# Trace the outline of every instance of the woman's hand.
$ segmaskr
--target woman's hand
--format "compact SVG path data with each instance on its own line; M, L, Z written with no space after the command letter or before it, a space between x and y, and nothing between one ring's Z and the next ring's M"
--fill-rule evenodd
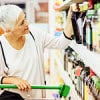
M23 91L27 91L31 89L31 87L29 83L25 80L22 80L24 79L17 77L12 76L8 77L5 77L3 80L3 84L15 84L18 88L19 90Z
M68 11L68 15L67 13L68 16L66 17L71 19L72 15L72 7L71 5Z
M65 35L70 38L71 38L73 31L72 23L71 19L72 15L72 10L71 5L68 12L68 14L66 24L64 30Z
M12 80L13 83L17 86L19 90L26 91L30 90L31 88L30 84L25 80L22 79L17 77L13 77Z

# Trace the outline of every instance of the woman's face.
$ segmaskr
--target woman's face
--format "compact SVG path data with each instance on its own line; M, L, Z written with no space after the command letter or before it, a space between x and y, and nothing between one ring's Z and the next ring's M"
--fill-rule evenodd
M13 31L15 32L13 33L16 33L22 36L23 35L27 34L28 33L29 33L28 23L25 17L25 14L22 12L19 16L17 22L16 20L16 24Z

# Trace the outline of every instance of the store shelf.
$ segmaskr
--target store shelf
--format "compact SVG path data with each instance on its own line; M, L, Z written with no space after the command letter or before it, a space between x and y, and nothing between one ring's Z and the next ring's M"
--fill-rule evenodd
M80 3L85 1L87 0L67 0L63 2L58 9L60 11L62 11L68 9L71 4L74 3Z
M83 100L81 98L77 93L75 89L75 85L73 84L71 79L68 74L68 72L63 70L62 73L59 73L64 81L64 83L70 86L71 87L69 95L70 98L71 96L71 100Z
M70 43L70 47L72 47L78 54L80 59L81 58L83 60L86 65L87 66L91 67L91 68L100 78L100 54L92 51L89 51L86 47L86 46L81 45L83 44L78 44L73 40L71 44Z

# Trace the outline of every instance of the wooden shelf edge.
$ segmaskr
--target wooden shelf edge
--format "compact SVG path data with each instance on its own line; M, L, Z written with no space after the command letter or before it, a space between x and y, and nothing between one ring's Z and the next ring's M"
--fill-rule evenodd
M58 9L60 11L62 11L67 10L72 3L81 3L85 1L88 1L86 0L67 0L65 1L64 1Z
M69 7L73 2L71 0L67 0L63 2L63 5L62 3L58 9L59 11L63 11L68 9Z

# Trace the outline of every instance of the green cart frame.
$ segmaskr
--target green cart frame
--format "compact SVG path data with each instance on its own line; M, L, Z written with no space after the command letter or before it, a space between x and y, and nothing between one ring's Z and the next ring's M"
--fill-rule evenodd
M68 95L70 91L70 86L67 85L65 84L62 85L59 85L59 86L48 86L48 85L41 85L39 86L39 85L34 85L34 86L31 86L32 89L49 89L49 90L59 90L59 98L66 98ZM11 89L17 89L17 86L12 84L0 84L0 88L2 88L2 89L8 89L11 88ZM37 100L52 100L52 99L50 99L48 98L48 99L44 99L45 98L37 99ZM53 100L58 100L58 99L53 99ZM31 100L34 100L34 99L31 99ZM29 98L28 100L30 100ZM26 100L26 99L25 99ZM36 99L35 100L36 100Z

